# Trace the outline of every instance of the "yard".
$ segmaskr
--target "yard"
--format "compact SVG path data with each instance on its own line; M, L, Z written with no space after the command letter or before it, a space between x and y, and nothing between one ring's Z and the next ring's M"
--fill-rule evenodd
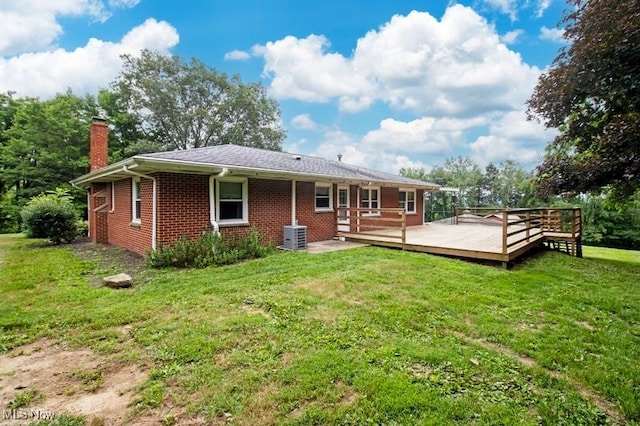
M13 235L0 236L0 410L41 408L58 416L58 424L107 424L111 422L181 424L422 424L588 424L611 423L640 424L640 253L585 247L583 259L552 252L538 253L510 271L418 253L371 247L321 254L282 251L266 258L227 267L192 270L148 270L124 253L84 243L68 247L50 247ZM120 412L80 409L72 402L108 392L117 389L112 399L127 398ZM123 271L134 271L136 285L130 290L113 290L97 285L99 277ZM53 380L46 375L53 364L41 360L49 353L63 360ZM21 372L20 359L40 359L41 371ZM13 386L24 372L25 384ZM116 388L129 379L131 388ZM12 361L14 368L1 370Z

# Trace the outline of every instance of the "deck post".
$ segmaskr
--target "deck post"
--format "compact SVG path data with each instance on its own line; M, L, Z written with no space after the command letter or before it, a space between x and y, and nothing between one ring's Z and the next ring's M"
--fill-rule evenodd
M402 240L403 250L406 243L406 210L405 210L401 212L402 226Z
M529 211L527 211L526 216L526 241L529 242L530 240L531 219L531 212Z
M507 211L505 210L503 211L502 224L502 251L503 255L507 256L507 240L508 228Z

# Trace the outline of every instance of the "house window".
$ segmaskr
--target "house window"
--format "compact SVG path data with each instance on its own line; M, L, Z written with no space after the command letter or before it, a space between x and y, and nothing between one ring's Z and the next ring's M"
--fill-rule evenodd
M363 208L378 209L380 206L379 201L380 191L380 187L365 187L361 189L361 207ZM363 214L368 215L379 215L380 213L376 211L370 211Z
M328 183L315 183L315 211L332 211L333 207L332 198L332 184Z
M246 224L248 221L248 186L246 178L229 178L217 181L217 221L221 224Z
M416 213L416 206L415 202L416 196L416 191L411 189L400 189L399 194L399 207L405 209L407 213Z
M141 219L141 196L140 177L133 177L132 180L132 223L140 223Z

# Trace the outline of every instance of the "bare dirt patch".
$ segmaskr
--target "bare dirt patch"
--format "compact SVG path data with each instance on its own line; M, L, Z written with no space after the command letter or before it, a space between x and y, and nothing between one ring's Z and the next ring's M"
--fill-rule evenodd
M94 243L86 239L82 239L65 246L72 250L76 256L83 260L97 262L97 273L91 276L91 283L95 285L102 285L102 277L119 273L125 273L133 277L133 282L135 286L143 283L152 277L151 272L147 266L144 258L136 254L114 246Z
M10 352L0 355L0 410L7 414L11 408L15 408L14 419L2 417L0 421L10 425L24 424L39 419L31 417L19 419L20 414L30 416L32 412L58 416L64 414L85 416L89 423L109 425L136 424L135 420L128 417L131 413L129 406L135 394L135 388L145 380L148 374L147 368L138 364L118 362L110 362L104 357L90 350L71 350L48 339L42 339L33 343L17 348ZM36 391L41 397L22 406L16 408L16 398L28 391Z

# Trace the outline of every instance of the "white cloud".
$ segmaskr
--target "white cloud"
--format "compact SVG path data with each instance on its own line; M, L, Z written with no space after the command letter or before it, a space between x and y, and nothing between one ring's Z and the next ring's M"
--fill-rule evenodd
M234 50L229 52L225 53L224 58L226 60L234 60L243 61L247 60L251 58L251 55L247 52L240 50Z
M138 5L140 1L141 0L109 0L109 5L114 8L132 8Z
M318 128L318 124L314 122L311 118L309 114L301 114L294 117L291 121L291 125L295 128L305 130L315 130Z
M483 166L492 161L497 163L509 159L518 161L526 168L530 168L542 158L545 146L556 136L557 131L545 129L543 125L534 120L527 120L524 108L517 111L512 111L503 115L490 124L488 134L479 137L469 146L474 159Z
M315 155L332 160L336 160L339 154L342 155L341 161L346 163L378 170L394 174L398 174L400 169L405 167L425 168L427 171L430 167L419 160L413 159L406 155L400 154L389 147L374 150L370 149L363 149L362 145L356 136L340 131L327 131L322 142L311 155Z
M2 37L0 37L0 55L7 56L36 50L51 49L55 48L55 41L63 32L63 28L57 20L62 17L78 17L85 16L94 21L104 22L111 14L110 9L134 7L140 0L110 0L107 7L103 1L97 0L24 0L17 1L1 0L0 5L0 28L2 28Z
M118 42L108 42L91 38L85 46L69 51L59 49L36 53L26 53L6 59L0 57L0 92L11 90L16 91L18 96L50 97L71 87L75 94L95 93L99 87L105 87L119 74L122 63L119 55L126 54L136 55L145 48L166 53L179 42L179 37L176 29L166 22L149 19L142 24L132 29Z
M520 37L524 34L524 30L518 29L516 30L510 31L500 36L500 41L506 45L510 45L516 43Z
M525 64L519 54L510 50L500 40L494 27L470 8L459 5L448 7L440 22L428 13L415 11L405 16L397 15L379 29L370 31L359 39L351 58L329 51L329 42L324 36L312 35L302 39L291 36L253 48L252 53L265 59L264 74L271 77L271 93L278 98L291 98L312 102L327 102L338 99L341 111L354 112L364 110L380 99L395 108L409 110L421 115L439 116L444 114L464 117L489 111L507 111L519 107L528 98L541 70Z
M537 6L537 10L536 17L541 18L549 7L550 7L552 0L539 0Z
M564 37L564 29L552 28L547 28L546 26L542 26L540 33L540 37L542 40L546 40L558 43L564 43L567 41Z
M492 8L496 9L505 14L509 16L512 21L517 20L517 5L515 0L484 0L485 3L489 4Z
M456 119L438 119L431 117L426 117L408 122L404 122L389 118L381 121L378 129L368 132L362 139L362 145L368 150L376 150L388 148L398 151L408 153L433 154L444 154L449 153L453 146L463 142L463 134L468 129L486 124L486 121L482 118L464 120Z
M310 102L325 102L334 97L347 96L351 98L358 98L371 91L374 87L362 74L358 73L351 61L336 53L328 52L329 42L324 36L311 35L304 39L288 36L283 39L273 42L269 42L262 46L258 45L253 47L252 51L254 55L263 57L265 61L263 75L272 77L271 86L271 93L278 98L293 98Z

